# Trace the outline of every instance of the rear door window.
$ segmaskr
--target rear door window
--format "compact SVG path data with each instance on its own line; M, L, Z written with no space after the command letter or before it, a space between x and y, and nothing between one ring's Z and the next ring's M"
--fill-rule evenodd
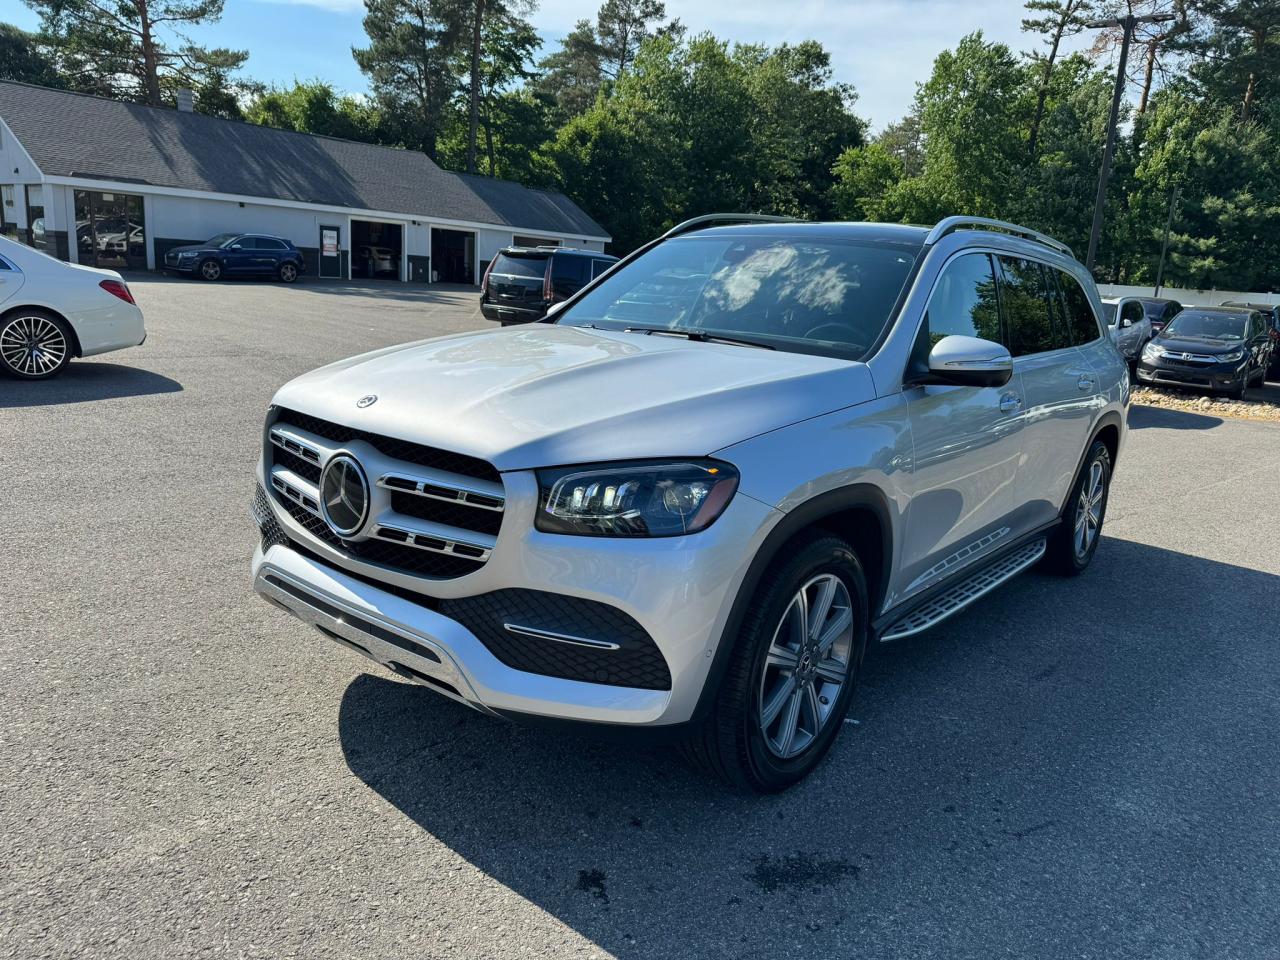
M1066 311L1066 325L1072 344L1081 345L1094 342L1100 337L1101 332L1089 298L1077 279L1064 271L1053 270L1057 275Z
M590 260L585 257L569 255L557 255L552 257L552 280L553 290L559 295L569 295L581 289L590 280Z
M1060 335L1054 322L1050 289L1044 272L1038 262L1015 257L1001 256L1001 299L1007 347L1014 358L1053 350L1067 345L1065 337Z
M615 261L599 259L594 259L591 261L592 265L591 275L593 279L603 273L611 267Z

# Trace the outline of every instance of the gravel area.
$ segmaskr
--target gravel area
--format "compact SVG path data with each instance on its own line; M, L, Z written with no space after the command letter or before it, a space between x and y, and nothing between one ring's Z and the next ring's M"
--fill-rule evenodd
M1280 423L1280 384L1269 383L1262 387L1256 387L1247 392L1244 400L1235 400L1219 396L1212 396L1201 391L1183 390L1167 387L1135 386L1133 390L1133 403L1142 405L1201 414Z
M0 623L0 699L0 958L360 958L619 958L623 960L825 958L1273 960L1280 937L1280 663L1276 656L1280 515L1272 506L1280 461L1280 427L1173 409L1133 408L1099 553L1089 572L1073 581L1028 573L931 632L873 652L843 738L812 779L778 798L736 797L679 765L667 751L630 749L494 721L378 670L251 594L248 567L256 535L247 514L263 413L276 385L318 364L379 346L482 325L473 293L402 286L134 281L151 333L144 347L72 365L61 381L0 385Z

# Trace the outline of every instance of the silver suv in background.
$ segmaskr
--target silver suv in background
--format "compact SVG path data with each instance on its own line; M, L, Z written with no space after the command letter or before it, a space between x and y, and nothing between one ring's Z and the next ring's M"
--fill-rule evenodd
M920 633L1037 562L1067 576L1085 570L1098 547L1111 476L1122 449L1129 392L1128 368L1105 331L1095 284L1065 246L1028 229L993 221L954 217L929 228L881 224L790 222L758 217L718 216L689 221L628 257L536 323L385 349L321 368L280 388L266 416L254 509L262 536L252 565L256 591L351 650L487 714L670 734L693 760L734 784L759 791L780 791L812 771L841 731L867 646Z

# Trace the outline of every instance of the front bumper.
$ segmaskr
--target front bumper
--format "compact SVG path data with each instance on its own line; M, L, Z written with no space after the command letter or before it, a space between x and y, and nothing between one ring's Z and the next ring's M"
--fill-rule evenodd
M252 571L256 592L354 651L404 676L484 712L636 727L664 727L689 721L707 680L714 654L750 559L780 513L739 492L723 515L707 530L688 538L626 541L549 535L532 530L533 505L508 499L510 514L490 561L477 572L455 579L414 583L424 602L414 602L401 577L382 590L366 567L348 569L315 551L269 540L255 552ZM659 649L670 673L670 689L646 689L568 679L515 668L499 659L472 629L432 607L514 588L607 604L637 621ZM285 541L299 536L296 524L271 500L270 507ZM506 476L509 494L525 487L518 474Z
M1214 390L1226 390L1237 388L1248 375L1247 363L1192 365L1179 363L1160 358L1155 360L1141 359L1137 367L1137 379L1143 383Z

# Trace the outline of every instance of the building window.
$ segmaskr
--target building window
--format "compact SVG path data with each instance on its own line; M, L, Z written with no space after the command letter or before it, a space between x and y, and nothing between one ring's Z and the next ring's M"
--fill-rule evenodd
M49 239L47 235L42 185L27 185L25 189L27 218L26 243L36 249L48 252Z
M79 263L104 268L141 270L146 268L146 238L142 196L121 193L77 190L74 195L78 259Z

